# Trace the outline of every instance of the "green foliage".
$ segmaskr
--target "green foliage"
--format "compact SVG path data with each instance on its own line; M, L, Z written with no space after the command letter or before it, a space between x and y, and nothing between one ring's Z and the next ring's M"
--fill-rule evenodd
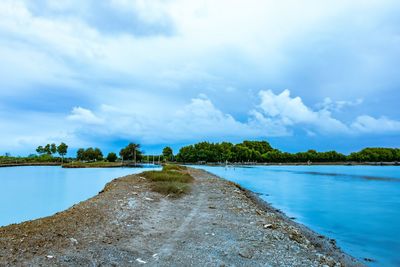
M56 163L61 162L60 158L45 154L41 155L37 156L39 155L31 154L33 155L29 155L29 157L18 157L4 156L0 156L0 164L19 164L38 163L47 163L51 162L52 163Z
M111 162L115 162L116 161L118 157L117 157L116 153L112 152L110 152L107 156L107 161Z
M64 158L64 157L67 153L68 149L68 145L66 145L66 144L62 142L57 148L57 151L59 155L63 158Z
M358 152L352 153L351 153L348 158L350 161L363 162L389 162L400 161L400 149L386 148L366 148Z
M131 143L121 150L119 154L121 156L123 160L133 160L140 161L142 158L142 153L140 150L140 144Z
M249 162L272 163L294 163L317 162L323 163L326 162L344 162L348 161L365 162L393 162L400 161L400 149L384 148L366 148L359 152L352 153L348 156L335 151L319 152L313 150L309 150L305 152L291 153L283 152L272 148L268 142L264 141L245 141L239 144L233 144L225 142L221 143L213 143L203 142L188 146L182 147L176 157L177 161L190 163L205 162L223 162L227 161L232 162Z
M90 147L91 148L87 148L86 150L82 148L78 149L77 154L77 160L84 161L100 161L103 159L103 155L102 151L98 148L94 148Z
M174 157L172 148L168 146L164 148L162 152L163 158L164 160L169 161L173 161L173 157Z
M57 153L63 158L67 153L68 145L67 145L64 143L62 143L58 146L54 143L50 144L46 144L43 148L43 146L39 146L36 148L36 152L40 155L46 154L48 155L52 155Z
M268 142L264 141L244 141L243 143L235 145L227 142L217 143L202 142L197 144L188 146L181 148L177 156L177 160L181 162L220 162L231 161L238 162L247 161L258 162L262 161L262 155L272 150L272 148Z

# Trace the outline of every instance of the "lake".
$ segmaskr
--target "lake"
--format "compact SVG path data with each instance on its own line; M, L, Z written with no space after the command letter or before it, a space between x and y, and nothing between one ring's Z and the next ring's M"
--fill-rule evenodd
M356 257L362 261L366 258L373 259L377 262L363 262L371 266L400 266L400 167L392 166L265 166L243 167L219 167L195 166L234 182L248 189L260 194L261 198L281 210L290 217L295 217L297 221L320 233L336 240L338 245L347 253Z
M104 188L105 184L109 182L115 178L141 172L147 170L147 168L97 168L75 169L66 169L59 167L12 167L0 168L0 226L4 226L10 224L38 218L51 215L57 212L65 210L73 205L96 195Z

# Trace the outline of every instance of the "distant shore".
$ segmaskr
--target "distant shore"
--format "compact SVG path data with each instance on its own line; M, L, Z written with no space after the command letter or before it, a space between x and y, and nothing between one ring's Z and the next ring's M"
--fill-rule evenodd
M3 167L13 167L30 166L61 166L61 163L59 162L32 162L30 163L0 163L0 168Z
M189 172L195 180L190 193L180 198L170 198L151 191L149 182L139 174L117 179L109 183L99 195L75 205L67 210L45 218L0 228L0 265L72 265L76 266L99 265L138 265L146 263L150 266L166 266L177 265L258 266L267 264L274 266L364 266L337 248L334 241L317 234L307 228L292 221L259 198L253 193L207 172L189 168Z
M400 162L309 162L311 163L305 162L297 162L289 163L291 162L279 163L268 163L246 162L237 162L233 163L229 162L230 163L178 163L184 165L194 165L217 166L272 166L325 166L323 165L332 166L336 166L334 165L341 166L400 166Z
M74 162L66 163L62 164L61 162L33 162L29 163L0 163L0 168L3 167L12 167L35 166L60 166L63 168L119 168L123 167L130 168L139 168L143 166L143 165L144 164L140 163L135 164L130 162L123 162L125 163L119 162ZM148 163L143 163L146 164Z

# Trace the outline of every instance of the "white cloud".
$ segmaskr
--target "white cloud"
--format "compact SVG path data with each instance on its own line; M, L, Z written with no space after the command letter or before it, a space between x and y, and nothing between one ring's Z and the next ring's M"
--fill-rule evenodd
M354 130L358 132L365 133L400 133L400 121L390 119L385 117L375 118L367 115L363 115L356 118L355 122L351 125Z
M104 122L103 119L100 118L95 115L91 110L80 107L74 107L71 112L71 114L66 118L69 120L83 123L90 124L101 124Z
M332 117L330 112L326 110L315 111L305 105L300 97L291 97L288 89L279 94L275 94L270 90L262 91L258 92L261 100L259 107L265 117L270 119L285 126L303 125L307 125L324 133L344 133L348 132L348 127L340 121Z
M339 112L348 107L354 107L362 104L365 101L361 98L359 98L354 101L349 101L343 100L335 101L330 98L331 97L326 97L321 103L317 103L316 106L317 108L322 109L329 111Z

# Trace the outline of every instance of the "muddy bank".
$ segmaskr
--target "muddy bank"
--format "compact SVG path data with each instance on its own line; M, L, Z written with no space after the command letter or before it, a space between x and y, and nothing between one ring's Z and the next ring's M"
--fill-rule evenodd
M127 176L110 182L100 194L65 211L46 218L0 228L0 266L16 265L75 266L138 266L142 265L155 266L322 266L363 266L349 256L342 253L332 242L289 220L250 192L204 171L191 169L190 173L195 179L190 193L180 198L170 198L150 191L150 184L145 178L138 175Z

